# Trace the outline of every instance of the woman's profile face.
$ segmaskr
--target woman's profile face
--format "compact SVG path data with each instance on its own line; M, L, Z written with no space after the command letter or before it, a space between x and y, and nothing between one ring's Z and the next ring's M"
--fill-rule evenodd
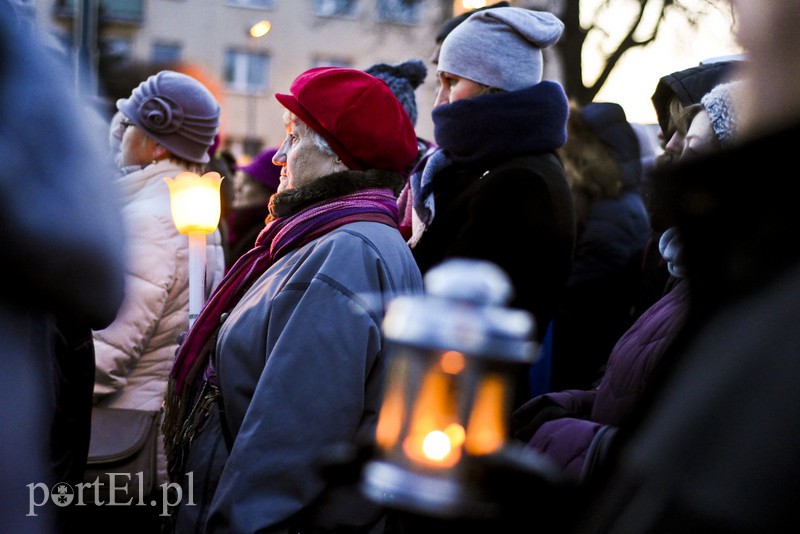
M314 142L308 127L294 115L287 113L284 118L286 137L273 158L273 163L281 166L279 192L290 189L294 189L312 183L321 177L346 168L340 161L321 150Z
M484 85L456 75L441 71L438 72L439 82L439 86L434 107L455 102L455 101L477 97L488 93L488 88Z

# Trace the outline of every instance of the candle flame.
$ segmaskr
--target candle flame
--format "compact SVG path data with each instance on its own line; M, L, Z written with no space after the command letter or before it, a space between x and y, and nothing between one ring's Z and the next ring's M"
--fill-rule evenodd
M480 455L492 453L501 447L505 441L506 427L503 412L506 386L501 375L494 374L486 377L479 386L476 392L474 404L469 418L467 427L468 431L465 446L469 454Z

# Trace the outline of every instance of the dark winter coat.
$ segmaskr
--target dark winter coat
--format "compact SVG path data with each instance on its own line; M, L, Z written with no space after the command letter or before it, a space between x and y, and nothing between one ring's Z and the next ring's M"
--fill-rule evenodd
M682 281L644 313L619 340L610 355L606 372L595 390L568 390L549 393L536 397L518 409L514 415L515 423L520 426L517 437L526 441L529 447L550 457L567 471L568 475L576 480L593 467L592 462L599 460L592 454L610 427L619 427L632 412L645 389L649 385L652 372L683 326L688 308L688 283Z
M568 141L561 151L576 207L578 235L573 264L564 294L559 303L553 325L551 390L588 389L596 385L611 350L618 339L632 323L631 312L639 282L640 262L650 229L648 216L639 189L641 170L639 141L622 108L616 103L591 103L579 108L573 105L568 124Z
M97 110L78 97L69 58L44 42L43 35L17 2L0 0L0 189L0 213L3 221L0 248L6 281L0 288L0 406L0 474L0 529L4 532L67 532L77 506L58 506L42 499L57 482L81 482L88 448L94 366L90 328L107 326L113 319L122 301L124 289L124 227L116 190L111 179L114 169L108 156L107 125Z

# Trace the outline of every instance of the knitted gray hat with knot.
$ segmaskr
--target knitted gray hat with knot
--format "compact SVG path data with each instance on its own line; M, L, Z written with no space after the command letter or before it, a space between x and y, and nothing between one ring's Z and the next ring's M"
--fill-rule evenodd
M551 13L512 7L501 7L476 12L459 25L445 38L440 51L438 70L465 78L481 84L509 91L517 90L538 84L542 80L543 70L542 49L555 44L563 33L564 23Z
M183 159L198 163L207 163L209 159L208 150L213 144L219 125L220 107L211 92L199 81L187 75L169 70L165 70L149 77L134 90L129 98L117 100L117 108L138 127L175 155Z
M732 94L741 83L740 81L718 84L701 98L701 103L707 112L714 132L721 145L728 145L734 138L736 134L738 118L733 107Z
M418 59L413 59L394 65L379 63L374 65L365 70L365 72L384 81L395 95L410 117L412 124L416 126L418 116L414 90L421 85L427 75L427 68L424 62Z

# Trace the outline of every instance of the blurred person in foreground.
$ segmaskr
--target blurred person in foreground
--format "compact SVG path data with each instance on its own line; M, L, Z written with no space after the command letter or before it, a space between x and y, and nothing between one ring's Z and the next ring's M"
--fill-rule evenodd
M107 155L106 126L100 113L78 97L69 64L43 43L34 26L20 15L9 1L0 0L0 140L0 198L3 230L0 245L7 280L0 292L0 337L4 342L0 361L0 427L4 433L0 442L0 531L33 533L72 532L71 511L49 498L59 481L71 485L82 480L88 450L94 358L91 343L91 327L100 328L112 322L123 297L123 225L116 189L109 179L114 167Z
M305 71L292 82L289 93L275 94L285 109L286 137L273 159L281 167L279 191L271 197L269 220L250 251L239 259L206 304L179 351L171 376L165 426L172 479L183 485L184 495L193 490L194 504L183 503L176 511L175 532L383 532L383 510L362 496L357 487L329 485L318 470L333 446L373 442L387 365L381 323L386 302L400 294L422 292L422 277L400 232L396 196L406 179L405 172L418 154L414 125L385 82L356 69L321 67Z
M785 174L793 166L800 135L800 67L799 0L764 3L756 0L734 0L739 42L749 55L741 67L743 85L733 98L740 115L739 138L734 145L715 154L699 156L653 177L657 192L661 189L672 206L682 241L687 280L692 284L690 310L685 329L665 367L658 370L660 380L652 395L640 404L634 423L619 439L617 460L594 487L594 511L583 518L581 532L755 533L780 532L796 521L800 479L800 389L800 332L796 326L800 310L800 249L794 245L800 232L794 181ZM755 167L757 175L741 172Z

